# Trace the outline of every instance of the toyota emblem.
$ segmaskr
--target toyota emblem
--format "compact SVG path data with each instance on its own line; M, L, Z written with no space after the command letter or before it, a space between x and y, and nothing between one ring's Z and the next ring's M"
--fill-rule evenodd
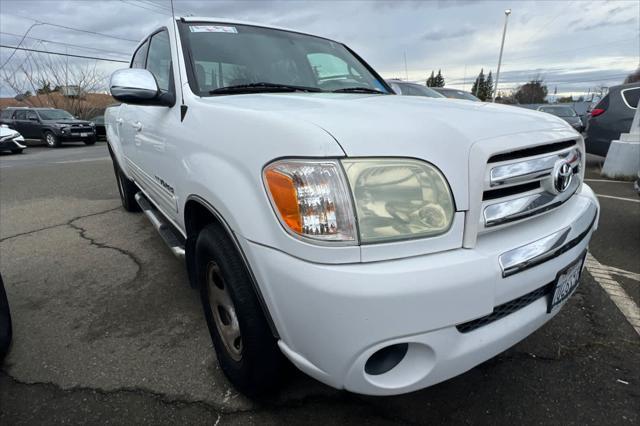
M558 162L554 168L553 185L555 190L559 193L561 193L567 190L571 183L573 175L573 170L570 164L566 160Z

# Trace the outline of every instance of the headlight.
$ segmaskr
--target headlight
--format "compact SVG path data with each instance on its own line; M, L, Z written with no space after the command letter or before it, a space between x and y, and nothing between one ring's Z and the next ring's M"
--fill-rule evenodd
M348 242L354 244L358 241L357 232L362 243L375 243L434 236L447 232L451 225L455 209L453 199L445 178L434 166L418 160L385 158L381 159L346 159L341 162L346 172L346 180L339 162L335 160L281 160L268 165L264 171L264 180L274 209L287 230L297 235L315 240Z
M356 205L360 236L360 242L369 243L434 236L447 232L451 225L454 213L454 202L446 180L439 170L425 162L409 159L349 159L341 161L346 171Z
M91 127L95 127L95 123L94 122L90 122L89 124Z
M350 195L339 162L334 160L282 160L271 164L264 169L264 179L273 205L281 221L287 230L297 235L315 240L356 243L356 233L355 220Z

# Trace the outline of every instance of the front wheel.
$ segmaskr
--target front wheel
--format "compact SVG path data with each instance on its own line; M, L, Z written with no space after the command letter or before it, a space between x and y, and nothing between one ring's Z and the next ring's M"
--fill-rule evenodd
M285 360L270 329L254 290L250 276L239 253L230 239L220 226L212 224L204 228L197 237L195 248L196 275L205 317L220 367L233 385L244 394L251 396L261 395L277 387L281 383L286 364Z
M44 140L47 145L48 146L52 148L56 148L60 146L60 140L53 132L47 131L44 135Z
M140 207L135 199L135 195L139 190L134 182L127 178L122 171L115 159L112 157L113 166L115 175L122 204L125 210L129 212L137 212L141 211Z

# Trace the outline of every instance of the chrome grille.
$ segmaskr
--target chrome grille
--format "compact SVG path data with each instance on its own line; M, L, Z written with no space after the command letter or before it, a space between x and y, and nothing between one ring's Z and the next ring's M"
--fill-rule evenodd
M489 228L533 216L557 207L569 199L581 185L582 153L576 141L566 141L493 156L487 164L482 205L481 224L483 228Z

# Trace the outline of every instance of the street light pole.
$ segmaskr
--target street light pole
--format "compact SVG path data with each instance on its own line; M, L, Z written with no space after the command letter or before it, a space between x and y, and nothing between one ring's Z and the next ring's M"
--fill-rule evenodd
M511 9L507 9L504 11L505 15L505 19L502 37L501 47L500 50L499 59L496 76L495 87L492 98L492 102L495 103L499 81L501 64L504 45L506 33L507 28L508 18L511 13Z

